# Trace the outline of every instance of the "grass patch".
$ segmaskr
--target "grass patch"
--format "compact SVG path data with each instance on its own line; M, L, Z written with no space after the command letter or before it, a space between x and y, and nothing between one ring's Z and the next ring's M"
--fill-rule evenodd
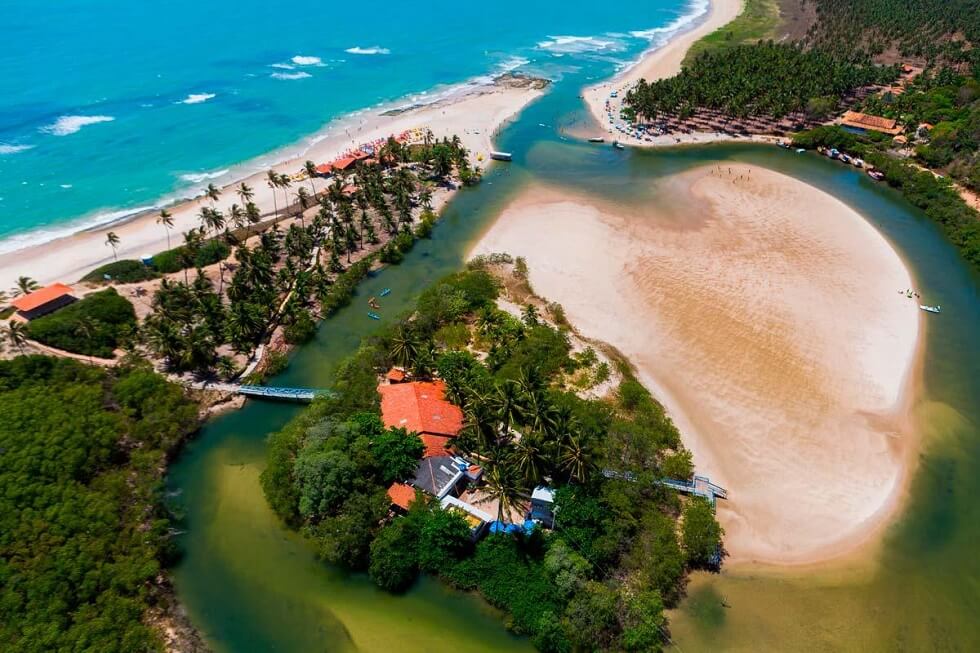
M108 275L110 281L120 283L131 283L155 279L159 275L153 270L139 261L130 259L124 259L101 266L90 272L81 279L82 282L97 283L107 282L106 275Z
M743 11L734 20L695 42L688 50L682 65L687 66L693 62L696 57L705 52L723 51L738 45L755 42L767 38L773 38L779 19L779 7L776 0L745 0Z

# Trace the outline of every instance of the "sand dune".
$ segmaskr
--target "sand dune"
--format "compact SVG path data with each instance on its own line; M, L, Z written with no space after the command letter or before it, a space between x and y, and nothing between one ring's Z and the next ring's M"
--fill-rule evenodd
M531 189L514 201L476 247L476 252L503 251L527 257L536 291L563 304L569 317L586 335L611 342L634 361L644 382L664 401L693 452L697 468L730 489L732 500L718 507L732 559L780 563L809 562L842 554L867 537L894 505L903 476L907 437L904 420L921 316L914 303L896 291L913 285L908 272L891 246L869 223L837 199L784 175L754 166L703 167L665 181L677 201L643 208L605 204L550 189Z

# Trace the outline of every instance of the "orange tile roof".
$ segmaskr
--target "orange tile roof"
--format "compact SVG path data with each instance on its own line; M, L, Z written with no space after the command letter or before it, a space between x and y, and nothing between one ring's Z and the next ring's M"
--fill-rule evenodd
M325 163L317 166L314 170L319 174L328 174L333 171L333 167L330 163Z
M387 493L393 504L407 511L415 499L415 489L406 484L395 482L387 489Z
M340 170L344 170L354 164L358 160L353 157L347 157L345 158L335 160L332 164L333 168Z
M387 380L391 382L399 382L404 381L406 377L406 373L404 371L397 368L391 368L388 372L386 376Z
M900 133L903 129L897 125L897 120L851 111L846 111L841 121L843 125L864 129L868 129L880 132L894 135Z
M71 294L72 290L69 286L61 283L55 283L55 284L45 287L17 298L10 303L19 311L30 311L40 307L50 302Z
M439 457L449 455L447 447L452 438L447 436L434 435L423 433L420 436L425 448L423 454L423 458Z
M405 428L409 431L424 434L455 437L462 428L463 415L460 409L444 399L445 393L445 383L440 380L430 382L414 382L380 386L382 420L388 428Z

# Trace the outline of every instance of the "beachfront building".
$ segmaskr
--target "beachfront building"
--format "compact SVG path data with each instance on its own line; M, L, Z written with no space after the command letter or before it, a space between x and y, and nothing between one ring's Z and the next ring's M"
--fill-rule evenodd
M904 129L896 120L853 111L847 111L841 119L840 123L844 129L853 133L862 134L870 132L877 132L892 136L898 136Z
M72 293L71 287L61 283L56 283L16 298L11 303L16 310L11 319L26 322L54 312L76 301Z

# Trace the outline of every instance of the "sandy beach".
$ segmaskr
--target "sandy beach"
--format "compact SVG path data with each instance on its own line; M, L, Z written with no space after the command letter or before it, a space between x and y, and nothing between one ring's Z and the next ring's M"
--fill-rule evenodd
M637 63L610 80L584 89L583 97L597 125L586 133L578 134L584 137L613 135L616 139L626 144L647 146L709 142L730 138L723 134L694 134L659 137L651 142L640 141L614 130L607 115L606 100L610 101L609 109L614 117L618 117L622 99L627 89L641 79L652 81L673 76L680 72L682 62L688 50L693 43L733 20L742 12L743 0L711 0L707 15L692 28L673 37L662 47L650 51ZM618 90L618 97L610 99L610 94Z
M319 164L334 159L353 146L417 127L431 129L436 138L459 136L470 151L474 165L487 167L494 134L507 121L544 92L540 81L504 75L491 85L477 87L435 103L402 111L379 109L374 113L328 127L323 138L301 157L283 162L273 167L279 173L294 174L308 158ZM118 258L135 258L167 249L167 234L163 227L156 223L157 211L117 223L4 254L0 258L0 287L9 288L20 275L28 275L43 284L58 282L73 283L89 271L113 260L112 250L105 245L106 233L111 230L119 236ZM167 209L173 214L174 226L170 233L171 245L176 246L182 242L182 233L199 225L198 214L204 200L195 198ZM274 208L272 192L266 183L266 169L242 176L255 193L253 200L265 215L272 216ZM234 191L236 182L225 189L216 207L226 212L232 203L242 203ZM295 182L289 197L295 193L300 182L309 189L310 181ZM315 188L320 191L327 182L314 179ZM282 192L277 192L279 208L283 205Z
M801 565L845 554L878 530L901 496L911 438L907 417L920 330L920 310L899 291L913 286L908 270L889 243L861 216L835 198L790 177L758 167L735 165L730 168L702 167L662 181L664 202L644 208L602 202L548 187L529 188L514 200L472 253L503 252L527 257L535 291L563 305L569 318L584 335L616 345L637 367L641 380L664 402L693 454L697 470L729 489L732 500L718 504L730 561Z

